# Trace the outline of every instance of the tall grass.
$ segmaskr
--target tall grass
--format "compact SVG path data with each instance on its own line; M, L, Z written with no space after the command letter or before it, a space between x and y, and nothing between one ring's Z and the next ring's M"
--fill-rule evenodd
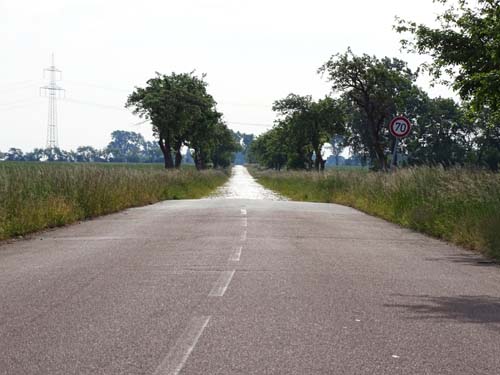
M167 172L157 165L127 165L44 163L2 162L0 166L0 240L5 239L50 227L55 227L80 220L114 212L130 207L144 205L168 199L198 198L206 195L228 179L228 175L220 171L209 171L199 172L190 168Z
M333 202L350 206L399 224L455 243L487 254L500 259L500 175L484 171L461 169L444 170L440 168L420 167L400 170L389 174L355 170L328 171L323 174L303 172L260 172L255 169L251 171L261 184L292 199L317 202Z

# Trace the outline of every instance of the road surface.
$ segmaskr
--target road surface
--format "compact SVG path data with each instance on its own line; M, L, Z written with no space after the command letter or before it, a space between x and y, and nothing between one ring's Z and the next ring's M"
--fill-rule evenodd
M257 199L214 199L171 201L129 210L0 246L0 374L315 374L500 374L500 268L468 252L339 205L288 202L265 192ZM235 179L245 179L252 185L251 178L239 167Z

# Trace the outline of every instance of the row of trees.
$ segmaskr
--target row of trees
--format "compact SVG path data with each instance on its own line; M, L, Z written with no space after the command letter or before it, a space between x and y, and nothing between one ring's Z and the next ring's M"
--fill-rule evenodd
M181 151L185 146L194 151L193 158L197 169L204 169L210 164L214 167L225 167L231 164L235 152L240 151L240 146L236 141L232 132L222 120L222 114L217 111L215 99L208 93L204 75L199 77L192 73L164 75L157 73L155 77L147 81L147 85L143 88L137 87L127 100L126 107L132 109L133 113L144 119L151 121L154 134L164 158L165 168L179 168L182 161Z
M111 133L111 141L104 149L98 149L91 146L80 146L74 151L68 151L57 148L46 149L36 148L30 152L24 152L20 149L16 148L11 148L5 152L0 152L0 160L11 161L53 161L76 162L118 162L157 163L163 161L163 156L154 142L146 141L140 133L121 130L117 130Z
M403 60L363 55L358 57L350 49L345 53L332 56L318 71L331 83L333 96L314 101L310 96L289 95L284 99L276 101L273 107L278 116L274 128L257 138L250 149L253 160L270 168L324 169L323 144L330 142L336 155L345 147L350 147L351 152L362 160L368 160L374 169L387 169L394 142L386 127L392 117L403 114L410 118L414 126L412 134L401 143L405 162L412 164L435 164L450 165L472 163L498 170L500 161L500 67L498 18L500 7L497 1L480 0L478 7L473 8L464 0L441 16L441 28L433 29L398 19L397 31L413 35L413 41L402 40L403 48L420 53L431 54L436 60L424 66L433 76L436 81L443 82L443 72L450 84L461 96L461 104L447 98L432 98L415 84L417 76Z
M163 155L156 142L148 141L139 133L121 130L116 130L111 133L111 141L104 149L98 149L91 146L80 146L74 151L68 151L57 148L47 149L37 148L30 152L24 152L20 149L16 148L11 148L5 152L0 152L0 160L9 161L51 161L74 162L113 162L117 163L121 162L134 163L164 163ZM247 134L231 131L234 142L241 145L241 151L236 154L238 160L241 165L246 162L246 151L253 138L253 134ZM190 164L195 164L190 150L184 147L183 154L183 162ZM228 161L224 161L225 166ZM230 163L233 159L228 160Z

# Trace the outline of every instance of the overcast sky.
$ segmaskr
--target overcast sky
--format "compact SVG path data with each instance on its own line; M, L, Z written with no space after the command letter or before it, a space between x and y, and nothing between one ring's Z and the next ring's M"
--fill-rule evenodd
M350 46L354 52L404 58L415 68L422 58L400 54L399 35L392 30L395 15L431 25L441 8L430 0L251 0L185 0L181 1L133 0L0 0L0 150L16 147L26 150L45 146L47 121L47 99L39 97L39 87L44 85L43 69L49 66L51 53L55 54L56 65L63 73L60 85L66 89L66 99L58 102L59 146L64 149L74 149L80 145L103 147L109 142L111 131L118 129L141 132L146 138L151 139L150 125L134 125L141 121L122 106L134 86L140 86L157 71L162 73L195 71L208 74L209 92L214 96L230 128L249 133L261 133L270 127L275 117L271 109L272 102L291 93L310 94L317 98L329 93L329 86L315 71L333 54L343 52ZM446 89L439 88L431 90L432 95L450 95ZM418 84L428 89L427 80L423 77Z

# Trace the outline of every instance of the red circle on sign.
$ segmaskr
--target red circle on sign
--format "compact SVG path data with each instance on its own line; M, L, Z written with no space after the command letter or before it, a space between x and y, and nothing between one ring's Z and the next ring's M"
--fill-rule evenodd
M391 121L389 125L389 129L391 133L394 137L401 138L405 137L410 133L411 129L411 123L409 119L403 116L398 116L391 120Z

